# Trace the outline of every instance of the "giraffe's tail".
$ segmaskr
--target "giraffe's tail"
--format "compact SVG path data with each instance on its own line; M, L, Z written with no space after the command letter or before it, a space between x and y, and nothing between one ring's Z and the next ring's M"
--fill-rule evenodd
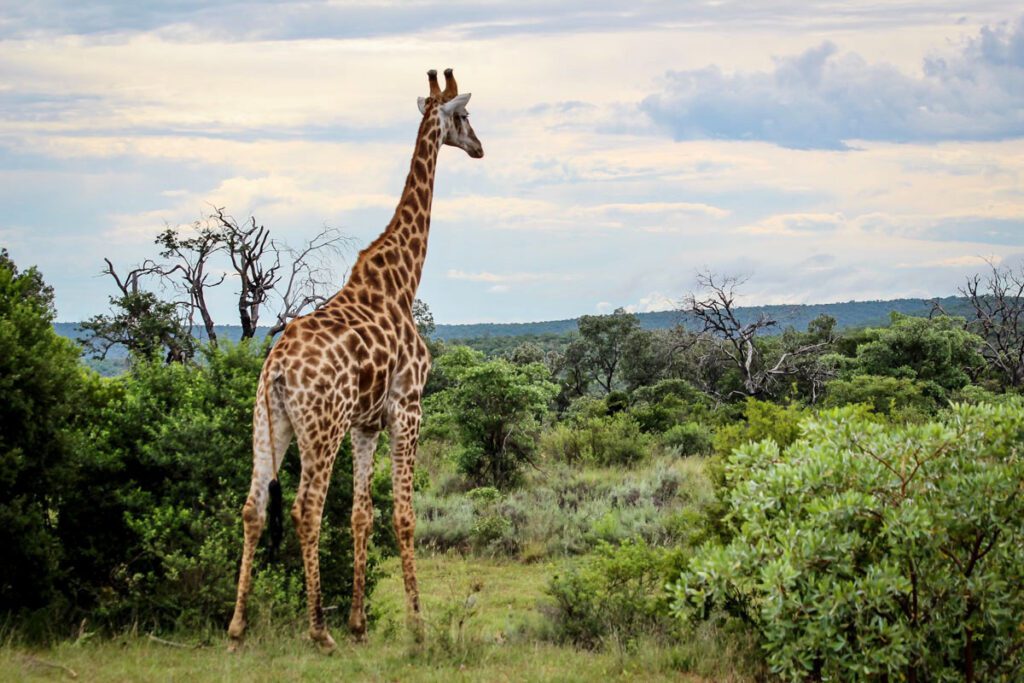
M269 518L268 522L270 538L270 544L269 551L271 560L275 559L281 543L283 535L282 493L279 481L276 477L269 483Z
M270 393L273 389L273 381L268 381L263 392L264 404L266 411L266 421L268 432L268 440L270 445L273 470L273 478L268 485L269 501L269 518L268 522L270 539L269 556L271 561L276 559L283 535L282 493L278 477L278 466L274 453L275 445L275 440L270 402ZM266 364L261 377L261 384L269 379Z

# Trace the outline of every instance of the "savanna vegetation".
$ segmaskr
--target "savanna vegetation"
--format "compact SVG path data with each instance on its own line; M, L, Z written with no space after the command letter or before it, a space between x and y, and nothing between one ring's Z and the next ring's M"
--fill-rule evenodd
M742 282L707 274L684 304L688 325L649 330L627 312L579 318L576 333L558 342L537 336L483 350L436 339L427 306L415 310L435 360L426 394L415 497L421 580L428 630L423 643L407 637L390 527L387 443L381 445L373 487L378 516L368 580L372 624L369 645L345 644L329 659L299 640L304 630L301 559L290 529L276 558L261 547L250 610L253 637L236 657L223 653L241 547L240 508L248 486L251 410L258 372L271 339L215 340L216 328L198 340L180 306L163 307L129 288L95 329L133 336L125 372L104 378L80 362L81 349L53 331L53 294L35 268L21 269L4 253L0 260L0 455L5 495L0 500L0 604L4 637L0 665L5 677L70 677L123 680L179 678L430 680L581 680L585 679L1013 681L1024 676L1024 459L1024 296L1021 273L999 268L966 284L959 317L937 304L929 317L893 313L886 324L843 329L825 314L798 328L780 325L767 311L751 318L734 307ZM343 632L351 578L351 464L346 443L335 465L321 543L325 603L337 634ZM298 458L290 452L281 477L285 497L294 492ZM164 248L200 248L166 236Z

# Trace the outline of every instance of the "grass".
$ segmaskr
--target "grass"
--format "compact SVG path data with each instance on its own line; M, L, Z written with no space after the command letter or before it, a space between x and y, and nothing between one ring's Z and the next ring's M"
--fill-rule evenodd
M341 615L335 617L334 633L340 647L331 657L320 655L303 637L304 627L282 628L272 633L252 633L242 652L230 656L225 650L226 638L218 632L204 640L194 635L166 636L172 640L197 647L184 649L154 642L144 635L68 641L44 650L34 650L8 643L0 648L0 681L71 681L71 670L83 681L304 681L331 680L378 681L558 681L589 680L700 681L704 679L680 673L672 652L657 648L625 652L592 653L554 645L537 636L544 622L538 608L545 600L543 589L554 566L452 556L423 556L419 561L418 572L427 627L426 642L415 644L404 629L404 601L400 569L394 559L387 564L389 575L379 583L373 597L377 618L367 644L355 645L345 638Z

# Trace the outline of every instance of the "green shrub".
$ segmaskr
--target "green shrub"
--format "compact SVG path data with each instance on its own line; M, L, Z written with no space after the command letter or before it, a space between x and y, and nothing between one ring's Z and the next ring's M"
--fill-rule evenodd
M92 417L94 406L103 399L104 390L95 376L78 367L79 349L71 342L55 333L52 323L54 316L53 293L34 267L20 272L4 249L0 249L0 492L0 545L3 549L3 559L0 563L0 612L31 610L74 598L68 594L68 580L73 578L74 558L69 556L65 521L59 513L62 497L78 493L77 462L90 452L85 421ZM74 511L88 517L87 508Z
M560 462L570 463L591 462L595 464L610 466L629 466L647 457L653 444L653 438L641 431L639 424L627 411L608 416L584 418L565 424L559 424L547 431L541 438L541 449L546 456Z
M414 507L417 513L416 538L416 546L440 552L451 549L463 551L471 548L474 528L477 521L476 507L470 499L460 494L444 495L440 492L426 491L414 494Z
M569 464L582 464L590 455L583 432L566 423L559 423L542 433L540 440L540 450L545 458Z
M711 604L729 608L757 625L771 669L784 680L1013 680L1024 666L1024 633L1020 630L1024 604L1024 501L1024 403L1010 405L956 405L948 420L913 426L887 426L852 408L828 412L805 423L805 437L784 451L769 440L738 449L728 461L729 504L735 537L726 545L706 544L673 588L678 615L698 618Z
M640 636L663 636L673 633L678 627L671 617L668 592L664 589L666 580L677 575L683 564L683 552L649 547L642 539L617 546L600 542L594 552L566 573L552 576L546 592L556 601L550 612L554 637L559 642L592 649L600 647L612 639L626 646Z
M920 382L908 378L871 375L859 375L848 379L833 380L826 385L826 393L823 405L827 407L838 407L851 404L867 404L878 414L900 417L925 416L935 413L938 405L935 399Z
M642 430L649 433L663 433L679 423L692 422L706 418L710 411L710 402L706 395L684 380L662 380L656 384L637 388L631 396L632 404L629 412L640 425Z
M712 439L708 430L701 425L693 422L683 423L672 427L662 435L661 439L664 446L676 455L681 456L702 455L711 451Z
M727 424L718 428L713 439L714 451L719 454L727 455L740 446L765 439L770 439L784 448L793 442L800 436L800 423L808 415L808 411L797 404L781 405L748 397L743 406L743 415L744 421Z
M63 472L67 488L50 492L48 514L60 539L61 592L49 602L62 608L52 616L62 624L87 618L95 626L118 629L135 624L148 629L223 627L231 615L242 542L241 508L250 484L252 408L264 350L258 343L222 344L219 349L204 349L201 364L169 364L136 358L129 373L113 379L88 381L78 406L89 421L83 425L72 467ZM321 572L325 603L344 615L351 595L352 543L349 528L352 471L350 446L346 443L339 452L332 475L321 538ZM301 617L303 565L299 543L288 522L278 565L270 565L262 547L256 558L256 585L268 590L270 577L283 578L288 597L274 602L279 609L288 604ZM292 503L301 466L294 448L285 457L280 475L286 510ZM378 576L376 563L392 542L389 530L376 538L367 574L368 593ZM390 527L390 498L374 478L375 505L386 525ZM60 462L39 461L52 477Z
M536 446L536 433L548 409L548 403L557 395L557 386L550 382L550 373L543 364L515 365L503 359L484 361L482 355L465 347L455 347L437 360L437 368L448 386L432 396L428 407L433 425L430 430L437 435L447 433L456 439L461 447L457 453L456 466L474 484L507 488L515 484L524 465L532 459Z
M942 399L950 392L969 384L973 370L984 366L984 359L980 353L985 341L965 328L963 318L941 316L926 318L908 316L892 312L890 326L867 331L869 340L856 346L856 374L881 375L913 379L933 388L932 392L935 398Z

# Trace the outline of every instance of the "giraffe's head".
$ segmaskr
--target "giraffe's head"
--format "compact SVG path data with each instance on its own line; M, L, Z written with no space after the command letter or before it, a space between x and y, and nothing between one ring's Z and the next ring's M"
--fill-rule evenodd
M483 147L469 123L466 105L471 97L470 93L460 94L451 68L445 70L445 87L443 91L439 87L436 70L428 70L428 80L430 88L429 98L420 97L418 102L421 113L427 114L429 104L436 103L437 114L441 127L441 142L462 149L472 158L483 158Z

